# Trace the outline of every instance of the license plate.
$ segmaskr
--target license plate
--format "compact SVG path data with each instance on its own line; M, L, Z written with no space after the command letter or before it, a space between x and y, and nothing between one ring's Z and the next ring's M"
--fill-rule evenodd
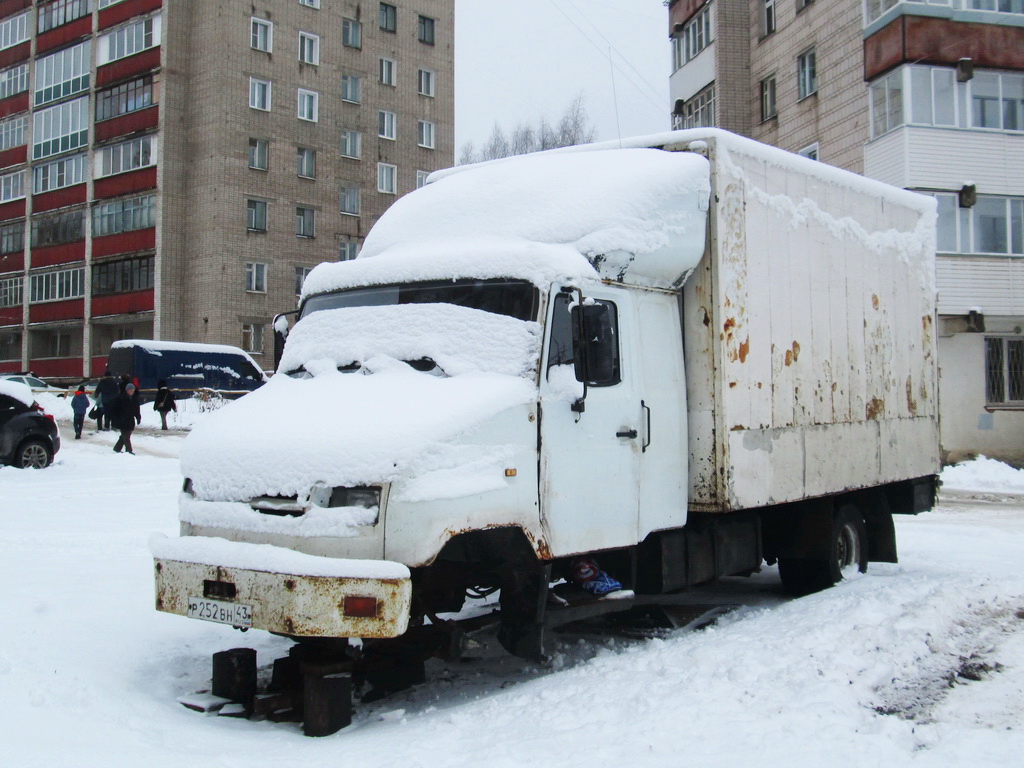
M187 616L193 618L243 627L252 627L252 609L250 605L225 602L211 599L194 597L188 597Z

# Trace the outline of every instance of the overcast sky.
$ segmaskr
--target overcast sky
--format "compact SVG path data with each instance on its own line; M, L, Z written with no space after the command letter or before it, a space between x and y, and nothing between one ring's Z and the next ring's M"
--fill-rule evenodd
M661 0L456 0L456 159L467 140L478 146L486 142L496 121L507 132L521 122L536 124L542 116L555 123L575 96L582 92L587 113L596 130L597 140L662 131L669 129L668 78L670 73L667 10Z

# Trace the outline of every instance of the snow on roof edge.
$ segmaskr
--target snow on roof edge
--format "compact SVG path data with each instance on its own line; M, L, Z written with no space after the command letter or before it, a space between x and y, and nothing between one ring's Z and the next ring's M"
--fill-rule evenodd
M111 349L118 349L136 347L159 352L168 351L181 351L186 352L232 354L242 356L249 360L257 369L261 368L250 355L240 348L229 345L212 344L193 342L182 342L142 339L126 339L112 342Z

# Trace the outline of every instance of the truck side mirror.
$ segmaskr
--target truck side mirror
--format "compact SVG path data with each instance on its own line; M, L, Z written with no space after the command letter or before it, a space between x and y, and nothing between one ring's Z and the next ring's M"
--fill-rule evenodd
M596 302L588 304L578 304L571 309L574 356L574 367L577 380L591 386L611 386L620 382L618 346L617 339L617 320L614 303L609 302Z

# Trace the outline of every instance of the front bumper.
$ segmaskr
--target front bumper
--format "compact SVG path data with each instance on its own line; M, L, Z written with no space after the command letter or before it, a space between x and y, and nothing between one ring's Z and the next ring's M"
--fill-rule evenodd
M411 601L411 581L407 567L400 564L377 561L344 560L306 555L275 546L248 544L204 537L185 537L174 539L155 535L150 543L155 558L156 610L188 616L191 602L193 618L208 618L197 614L194 607L197 600L215 600L222 604L248 606L246 613L250 627L296 637L392 638L403 634L408 627Z

